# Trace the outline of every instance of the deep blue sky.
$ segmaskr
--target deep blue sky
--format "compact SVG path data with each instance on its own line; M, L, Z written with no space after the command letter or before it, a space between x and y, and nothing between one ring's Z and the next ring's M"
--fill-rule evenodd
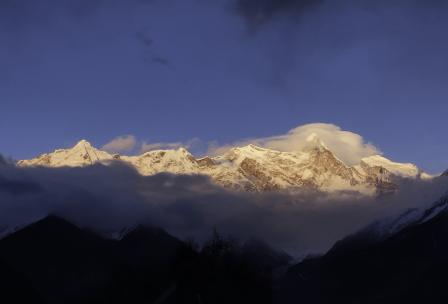
M0 5L0 153L17 158L26 158L71 144L84 137L99 147L119 135L131 134L147 142L184 142L197 137L204 143L215 141L222 144L250 137L262 137L284 133L299 125L315 122L327 122L360 134L381 149L387 157L404 162L413 162L429 172L438 172L448 168L447 114L448 110L448 17L448 6L443 1L293 0L71 0L1 0Z

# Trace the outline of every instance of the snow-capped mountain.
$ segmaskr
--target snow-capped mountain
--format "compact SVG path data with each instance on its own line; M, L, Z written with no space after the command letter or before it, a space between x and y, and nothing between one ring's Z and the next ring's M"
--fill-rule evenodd
M393 191L398 187L394 181L398 178L425 178L424 173L413 164L405 164L393 162L379 155L372 156L362 159L359 164L352 166L346 164L335 156L330 150L316 135L308 137L306 147L300 151L290 152L283 152L251 145L240 147L234 147L223 154L215 157L196 158L184 148L169 150L155 150L136 156L128 156L110 153L96 149L88 142L83 139L70 149L60 149L33 159L18 161L18 166L73 167L87 166L97 163L107 164L113 161L122 161L132 165L140 173L145 176L165 172L176 174L201 174L209 176L216 184L235 190L252 191L287 190L311 189L328 192L341 191L353 191L366 194L385 193Z
M110 161L115 157L108 153L94 148L90 143L85 140L81 140L73 147L69 149L60 149L48 154L43 154L36 158L29 160L22 160L18 162L18 165L23 166L35 166L58 167L78 167L90 165L99 162Z
M424 224L440 214L448 214L448 195L444 195L429 207L430 208L422 209L416 208L408 210L397 216L384 219L376 222L362 230L357 234L355 234L352 238L358 237L360 235L364 237L369 234L371 240L379 240L384 239L398 233L403 230L411 226Z

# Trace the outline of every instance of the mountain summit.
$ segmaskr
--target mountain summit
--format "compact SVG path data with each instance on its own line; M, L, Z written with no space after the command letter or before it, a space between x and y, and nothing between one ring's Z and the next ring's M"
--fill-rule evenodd
M318 149L320 150L325 149L329 149L319 137L316 133L311 133L306 139L306 144L305 149L307 150Z
M301 151L285 152L260 147L252 144L245 146L232 148L225 153L215 157L195 158L190 152L183 148L168 150L158 150L150 151L138 156L113 155L95 148L87 140L82 140L70 149L59 149L51 153L41 155L34 159L18 161L17 165L24 167L34 166L57 167L80 167L100 163L106 165L112 161L120 161L125 162L135 167L138 172L145 176L165 172L176 174L200 174L207 175L217 184L233 190L249 191L296 190L309 189L326 192L345 191L351 191L369 195L394 191L397 187L395 180L399 178L423 178L427 176L413 164L404 164L391 161L379 155L363 158L357 165L348 165L338 158L322 141L316 134L311 134L307 139L307 143Z
M76 145L69 149L59 149L47 154L43 154L36 158L29 160L22 160L17 163L21 166L35 166L58 167L77 167L84 166L113 159L113 156L106 152L96 149L86 140L80 140Z

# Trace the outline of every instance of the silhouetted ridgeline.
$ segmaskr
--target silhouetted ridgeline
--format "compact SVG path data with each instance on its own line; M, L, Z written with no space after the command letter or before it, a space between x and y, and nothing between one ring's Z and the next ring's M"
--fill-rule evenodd
M429 208L406 214L385 225L377 238L376 231L366 229L339 242L322 257L309 258L298 264L290 267L291 258L284 253L274 250L262 242L253 240L242 243L222 236L215 232L200 250L193 242L182 241L155 227L138 226L119 240L109 239L91 231L84 230L61 217L49 216L0 240L0 303L258 303L446 303L448 299L444 289L445 276L448 271L448 198L443 198ZM225 218L238 219L229 223L239 228L233 231L245 231L250 227L281 228L279 236L300 241L297 228L310 228L302 221L308 217L293 217L292 225L281 226L288 215L301 209L284 209L282 214L267 221L255 208L237 209L244 205L242 200L232 201L236 196L208 196L178 201L178 193L186 187L162 187L168 181L191 181L190 177L155 176L142 179L135 172L103 167L76 169L20 169L6 165L0 167L0 182L2 231L24 221L12 221L7 225L8 220L23 213L25 219L37 216L36 210L46 207L42 202L52 202L56 206L78 207L62 213L79 221L87 217L87 224L115 223L124 212L133 206L132 195L122 195L126 189L115 186L144 181L149 193L164 191L164 196L155 196L154 200L175 194L173 201L178 204L165 203L175 212L168 223L182 224L182 230L191 228L191 221L184 223L179 219L193 218L196 230L207 231L211 228L201 223L213 219L214 214L224 215L230 209L239 211ZM434 193L446 188L447 177L440 177L427 184L410 184L408 188L419 202L427 193ZM326 222L321 220L316 225L315 233L309 235L313 240L338 225L325 226ZM209 213L206 208L193 209L201 199L204 206L210 208L212 203L226 202ZM154 208L144 215L151 215L152 222L164 214ZM328 221L338 216L336 204L329 213ZM386 201L390 205L404 200L411 196L404 196L399 200ZM361 215L353 209L345 219ZM116 206L125 206L112 213L120 216L109 216ZM114 198L122 194L120 204L115 204ZM58 198L48 188L57 193L67 193ZM77 189L90 189L87 194ZM110 181L105 186L98 181ZM136 209L133 215L145 209ZM422 191L431 186L432 191ZM62 179L68 182L59 184Z
M199 252L192 244L183 242L169 235L160 229L149 227L138 227L120 240L105 239L91 232L83 230L58 217L50 216L19 231L5 238L0 241L0 296L3 303L65 303L272 303L272 272L275 267L286 265L290 258L285 254L277 253L260 242L252 241L242 245L222 237L215 233Z
M339 242L325 255L306 259L298 264L287 268L291 260L288 255L274 250L262 242L253 240L242 243L226 238L215 232L199 251L194 242L183 242L171 236L159 228L139 226L119 240L106 239L76 226L58 217L50 216L0 240L0 294L2 303L251 303L435 303L447 303L448 295L445 290L446 276L448 272L448 198L443 198L429 209L418 212L416 217L398 217L405 220L398 230L395 225L373 226L372 230L366 229ZM280 269L287 269L286 273L282 275ZM374 228L385 228L378 233Z
M405 227L397 232L382 238L374 239L373 235L365 232L349 237L335 245L328 253L321 257L309 259L295 266L291 267L281 282L277 295L277 302L282 303L303 303L434 303L448 303L448 294L445 287L448 270L448 214L447 210L448 198L442 198L439 202L408 223Z

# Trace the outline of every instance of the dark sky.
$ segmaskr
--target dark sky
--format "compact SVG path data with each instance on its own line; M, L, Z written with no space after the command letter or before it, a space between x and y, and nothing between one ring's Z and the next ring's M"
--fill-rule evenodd
M244 139L282 134L299 125L316 122L331 123L360 134L392 159L412 162L433 173L448 168L447 150L448 74L448 5L446 1L388 0L371 1L365 0L136 0L1 0L0 9L0 153L18 158L25 158L72 144L83 137L100 147L119 135L131 134L145 143L187 143L198 137L196 148L201 153L210 142L224 144Z

